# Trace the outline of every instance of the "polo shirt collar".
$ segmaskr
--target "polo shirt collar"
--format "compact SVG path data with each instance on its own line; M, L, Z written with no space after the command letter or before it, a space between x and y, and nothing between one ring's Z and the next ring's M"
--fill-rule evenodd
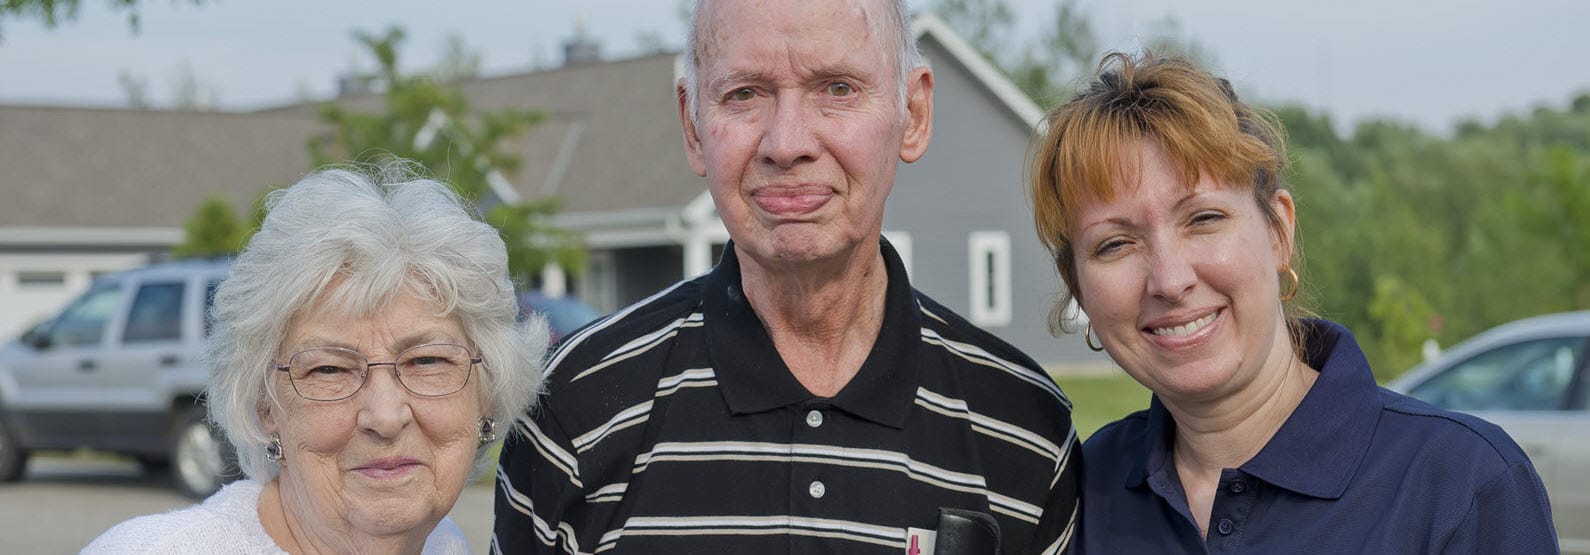
M768 333L743 293L737 256L732 241L724 249L722 258L705 282L702 303L707 344L717 380L731 412L737 415L758 413L817 399L795 379L777 352ZM839 409L865 419L894 428L902 428L915 398L917 349L920 344L920 312L901 260L887 240L879 239L887 274L883 325L861 369L841 391L827 402Z
M1350 331L1337 324L1322 320L1304 321L1307 362L1321 374L1303 400L1266 446L1241 469L1274 485L1315 497L1335 499L1342 495L1369 449L1381 408L1376 385L1367 360Z
M1381 408L1375 383L1366 358L1350 332L1342 326L1323 320L1305 320L1303 324L1306 341L1305 355L1309 365L1319 371L1319 377L1296 409L1261 451L1241 467L1243 471L1274 485L1302 494L1325 499L1336 499L1342 495L1368 451ZM1149 474L1171 465L1172 436L1176 427L1170 414L1156 396L1152 399L1141 456L1132 457L1137 463L1127 475L1127 487L1141 487Z
M1175 428L1173 419L1156 394L1151 396L1146 428L1142 441L1132 443L1130 448L1133 452L1129 460L1133 461L1133 466L1126 474L1126 488L1139 488L1144 485L1151 471L1170 468L1173 436Z

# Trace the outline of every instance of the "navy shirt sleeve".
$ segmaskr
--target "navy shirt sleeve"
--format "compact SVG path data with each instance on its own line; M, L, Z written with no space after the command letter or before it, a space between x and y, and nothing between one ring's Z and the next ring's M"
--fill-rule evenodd
M1557 553L1559 549L1545 490L1535 471L1528 463L1520 462L1511 465L1500 475L1476 491L1469 511L1440 552L1447 553Z

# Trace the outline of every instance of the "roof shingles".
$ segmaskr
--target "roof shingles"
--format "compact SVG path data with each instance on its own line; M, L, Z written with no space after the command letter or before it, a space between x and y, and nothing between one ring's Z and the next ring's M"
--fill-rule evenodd
M215 195L227 199L241 216L263 190L292 183L310 169L305 142L319 127L313 120L298 117L204 112L174 112L21 106L0 106L0 189L6 197L0 204L0 227L120 227L169 228L181 226L205 197Z

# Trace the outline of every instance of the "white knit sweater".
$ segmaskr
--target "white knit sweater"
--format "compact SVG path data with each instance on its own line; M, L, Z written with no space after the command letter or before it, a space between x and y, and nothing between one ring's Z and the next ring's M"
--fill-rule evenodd
M83 554L193 554L226 553L260 555L276 555L285 553L268 535L258 518L258 501L263 485L253 480L241 480L226 486L200 504L159 514L138 517L121 523L102 534L83 550ZM443 518L428 537L423 550L424 555L469 554L469 544L459 527L449 518Z

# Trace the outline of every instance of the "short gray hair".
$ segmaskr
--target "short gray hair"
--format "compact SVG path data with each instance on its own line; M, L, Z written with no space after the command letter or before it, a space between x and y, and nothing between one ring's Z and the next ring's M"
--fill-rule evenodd
M314 309L342 310L351 315L375 315L400 292L416 293L459 320L463 331L483 359L475 374L486 415L505 427L533 401L541 386L542 357L548 338L544 319L533 317L519 323L517 299L507 272L507 254L497 230L471 216L472 212L448 185L416 177L407 167L389 166L371 175L337 168L313 173L291 187L272 192L267 201L268 213L261 227L234 262L228 277L216 288L211 315L213 326L207 353L211 376L207 399L211 420L220 427L236 450L240 469L250 478L267 481L277 470L263 458L269 440L259 415L276 401L272 380L290 320L313 302L330 301ZM327 290L334 278L344 280L335 290Z
M913 70L925 65L910 27L911 18L904 0L879 0L888 3L882 18L870 18L869 22L873 36L890 37L889 42L894 43L897 72L897 84L898 102L903 112L908 78ZM686 58L683 70L684 89L686 94L688 114L693 122L698 122L699 84L699 71L706 44L702 31L702 7L708 0L695 0L691 12Z

